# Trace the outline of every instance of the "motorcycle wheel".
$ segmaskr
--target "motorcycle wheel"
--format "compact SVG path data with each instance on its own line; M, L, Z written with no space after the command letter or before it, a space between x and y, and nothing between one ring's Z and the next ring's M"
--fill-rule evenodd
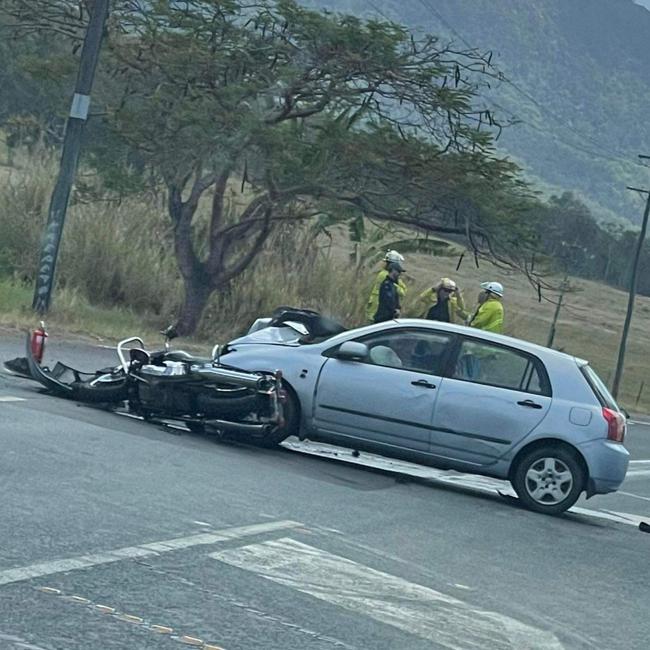
M118 403L124 401L128 398L128 388L125 382L115 385L95 386L91 386L83 382L74 382L70 385L73 390L71 397L76 400L81 402L98 404L105 403Z

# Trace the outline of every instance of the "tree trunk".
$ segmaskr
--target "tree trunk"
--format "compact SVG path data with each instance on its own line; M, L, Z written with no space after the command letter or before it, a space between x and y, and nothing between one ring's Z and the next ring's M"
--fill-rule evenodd
M179 336L188 336L194 334L198 326L204 310L213 291L212 287L200 276L201 275L184 279L184 297L176 327Z

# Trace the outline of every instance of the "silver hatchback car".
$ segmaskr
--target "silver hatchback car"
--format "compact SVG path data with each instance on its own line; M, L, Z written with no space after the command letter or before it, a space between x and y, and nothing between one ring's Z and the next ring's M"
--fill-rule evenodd
M609 391L586 361L517 339L439 322L403 319L351 330L323 340L300 336L300 328L289 324L261 329L229 343L223 351L221 362L248 370L283 370L286 392L286 426L279 430L275 443L292 434L430 465L510 480L521 501L534 511L557 515L572 506L584 490L587 496L615 491L626 477L629 455L623 444L627 421Z

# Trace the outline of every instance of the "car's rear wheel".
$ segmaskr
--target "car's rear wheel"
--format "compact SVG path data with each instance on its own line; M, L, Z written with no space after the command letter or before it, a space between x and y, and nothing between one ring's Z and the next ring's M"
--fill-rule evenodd
M575 453L565 447L557 445L544 445L532 450L521 457L517 463L511 479L512 484L520 499L528 508L537 512L549 514L560 514L572 506L577 500L584 487L586 478L584 470Z

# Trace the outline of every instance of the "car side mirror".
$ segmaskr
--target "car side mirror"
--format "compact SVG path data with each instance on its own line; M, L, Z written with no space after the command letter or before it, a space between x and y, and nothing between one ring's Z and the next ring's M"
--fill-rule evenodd
M365 360L368 356L369 352L368 346L363 343L352 341L347 341L341 345L335 355L335 358L342 360L359 361Z

